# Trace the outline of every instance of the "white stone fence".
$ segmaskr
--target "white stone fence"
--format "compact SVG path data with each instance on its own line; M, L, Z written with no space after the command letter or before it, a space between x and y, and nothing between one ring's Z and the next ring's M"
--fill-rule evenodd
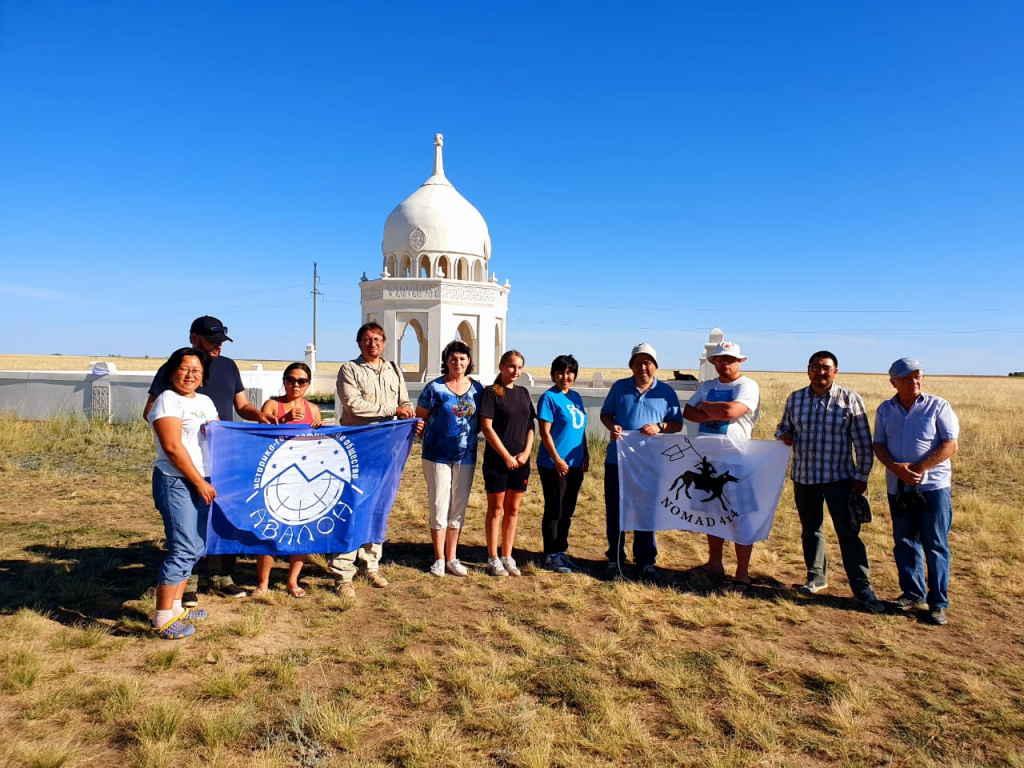
M65 414L79 414L115 422L130 421L141 417L155 372L116 372L100 375L90 372L0 371L0 412L30 419L43 419ZM281 393L281 371L243 370L241 374L249 400L259 407L267 398ZM600 423L600 409L607 395L609 381L585 382L597 386L581 386L574 388L583 399L588 416L588 434L604 437L608 435ZM315 374L315 392L330 392L334 390L336 373ZM696 382L670 381L683 404L696 387ZM530 383L528 388L535 403L549 386ZM408 382L411 399L415 402L424 385L419 382Z

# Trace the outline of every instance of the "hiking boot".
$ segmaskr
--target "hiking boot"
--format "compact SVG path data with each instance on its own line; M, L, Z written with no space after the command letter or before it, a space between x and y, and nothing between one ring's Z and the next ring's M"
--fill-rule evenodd
M928 607L923 598L920 598L905 594L902 595L890 602L896 610L903 612L926 610Z
M826 579L822 578L818 579L814 578L809 578L805 584L798 587L798 591L804 594L810 595L815 594L828 588L828 583Z
M352 581L339 581L335 583L334 590L339 597L355 599L356 595Z
M389 586L389 581L382 575L378 571L374 570L375 571L367 571L365 577L372 586L376 588L383 588Z
M549 570L559 573L570 573L571 569L563 562L561 554L556 553L547 555L544 562L544 567Z
M221 577L210 577L210 592L217 596L230 599L237 599L246 597L248 593L242 588L234 583L232 576L223 576Z
M662 578L652 563L641 567L639 573L639 580L655 585L660 585L662 582Z
M517 577L522 575L520 570L517 566L515 559L511 556L506 557L502 557L500 561L509 575Z
M445 561L442 559L436 559L429 570L430 574L437 577L443 577L445 574Z
M947 623L946 609L942 607L935 607L930 609L929 614L929 618L933 624L941 626Z
M458 558L448 561L445 565L445 570L452 575L459 577L465 577L468 573L467 568L462 564Z
M856 597L859 604L867 611L873 614L881 614L885 612L885 608L882 603L878 600L873 590L869 589Z
M509 574L502 562L502 560L496 557L488 558L487 565L488 572L492 575L498 577L507 577Z
M199 579L196 574L190 574L187 579L185 591L183 595L183 606L190 608L198 606L198 597Z
M617 561L608 561L604 569L604 579L611 580L618 578L621 574Z

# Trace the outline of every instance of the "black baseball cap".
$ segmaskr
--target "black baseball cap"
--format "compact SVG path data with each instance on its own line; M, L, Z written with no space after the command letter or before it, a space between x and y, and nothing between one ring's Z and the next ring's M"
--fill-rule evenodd
M194 320L190 329L190 333L203 337L213 343L221 343L225 341L233 341L227 334L228 328L222 324L220 320L211 316L202 316Z

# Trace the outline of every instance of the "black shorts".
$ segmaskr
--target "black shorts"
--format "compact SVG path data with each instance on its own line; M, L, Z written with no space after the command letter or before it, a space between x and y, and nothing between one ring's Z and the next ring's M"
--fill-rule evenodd
M527 461L524 465L513 470L509 470L506 464L500 457L496 456L491 461L486 454L482 466L482 471L486 493L526 492L531 468L531 460Z

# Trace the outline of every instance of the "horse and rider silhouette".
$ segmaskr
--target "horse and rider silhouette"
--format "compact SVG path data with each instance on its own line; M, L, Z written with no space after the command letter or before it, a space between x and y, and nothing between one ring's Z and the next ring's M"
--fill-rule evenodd
M707 492L709 496L699 501L704 502L718 499L724 511L729 511L723 494L725 485L731 482L738 482L738 478L732 476L729 471L717 476L714 466L702 455L700 462L694 466L699 468L701 472L687 471L674 480L669 490L675 490L675 500L678 501L680 491L684 491L688 499L692 499L690 492L691 486L697 490Z

